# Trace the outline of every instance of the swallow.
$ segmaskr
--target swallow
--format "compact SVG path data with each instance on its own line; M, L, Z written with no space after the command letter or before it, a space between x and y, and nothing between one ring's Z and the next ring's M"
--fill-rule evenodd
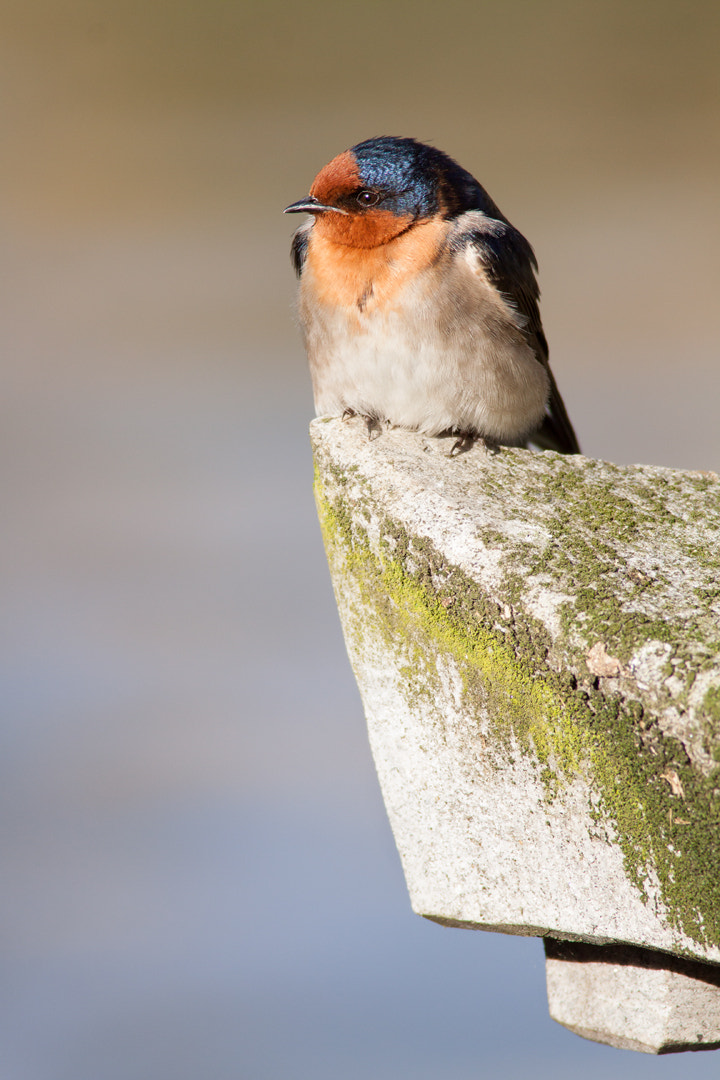
M540 319L536 259L530 243L514 228L474 177L442 151L409 138L379 137L359 143L333 159L317 175L307 196L285 208L285 212L311 215L292 237L291 259L299 280L298 310L310 366L317 415L365 417L369 435L387 425L432 435L455 434L454 450L467 449L478 439L488 446L529 444L569 454L581 452L549 365L548 347Z

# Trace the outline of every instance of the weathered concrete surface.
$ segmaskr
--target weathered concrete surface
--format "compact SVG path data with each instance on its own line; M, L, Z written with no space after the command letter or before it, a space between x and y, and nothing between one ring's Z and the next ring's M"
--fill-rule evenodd
M599 944L620 942L719 963L720 959L720 487L716 476L645 467L619 467L588 459L505 449L491 455L479 447L450 459L450 441L390 430L371 442L358 421L319 420L312 423L318 507L347 646L364 702L373 753L415 911L441 923L523 934L542 934Z
M599 946L546 940L546 971L549 1008L552 1018L583 1037L621 1048L656 1054L720 1047L720 967L623 946Z

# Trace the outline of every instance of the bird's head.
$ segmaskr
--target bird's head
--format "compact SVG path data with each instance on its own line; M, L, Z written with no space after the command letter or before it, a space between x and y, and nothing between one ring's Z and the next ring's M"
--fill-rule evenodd
M379 137L358 144L337 156L318 173L307 197L287 207L285 213L310 212L316 219L314 228L330 240L353 247L371 248L386 243L418 223L435 217L451 218L470 209L480 209L493 216L501 215L477 181L451 158L439 150L409 138Z

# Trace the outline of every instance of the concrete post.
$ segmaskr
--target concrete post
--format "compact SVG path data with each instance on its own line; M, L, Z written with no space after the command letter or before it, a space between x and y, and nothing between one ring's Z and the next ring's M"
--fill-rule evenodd
M452 441L390 430L370 441L361 422L320 419L312 424L318 509L350 659L362 694L374 758L415 912L446 925L546 937L549 1005L552 1017L587 1038L653 1053L720 1046L720 655L720 483L716 476L640 466L620 467L584 458L504 449L492 454L479 447L449 458Z

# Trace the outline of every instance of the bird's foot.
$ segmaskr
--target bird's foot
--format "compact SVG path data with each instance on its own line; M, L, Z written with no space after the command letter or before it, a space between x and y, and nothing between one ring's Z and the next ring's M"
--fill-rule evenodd
M460 433L453 444L447 456L454 457L467 452L474 446L476 439L474 435L466 433Z
M467 433L460 433L450 450L448 456L453 457L458 456L469 451L476 445L480 446L487 454L492 455L499 453L500 449L499 444L489 438Z
M381 422L377 417L357 413L353 408L347 406L341 415L341 420L345 422L357 416L361 417L365 424L368 438L371 441L379 437L382 433L383 427Z
M377 417L369 416L364 416L367 432L367 436L370 441L378 438L382 433L383 428L381 423Z

